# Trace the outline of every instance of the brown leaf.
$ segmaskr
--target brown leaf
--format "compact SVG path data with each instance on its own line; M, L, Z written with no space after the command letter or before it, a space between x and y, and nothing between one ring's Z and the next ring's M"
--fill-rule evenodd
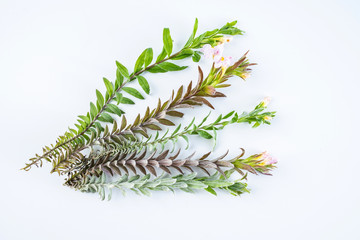
M164 125L169 126L174 126L175 124L171 121L167 119L163 118L165 119L158 119L158 122Z
M172 110L173 111L167 111L166 114L170 116L177 117L178 117L182 118L184 114L180 112Z
M146 175L146 171L144 167L140 165L136 166L138 167L138 170L139 168L141 172L145 175Z
M205 154L200 158L199 159L199 160L203 160L208 157L211 153L211 151Z
M171 174L170 170L166 167L164 166L160 166L161 169L169 174Z
M126 117L123 115L121 124L120 131L121 131L126 127L127 123Z
M201 102L213 109L214 109L214 108L210 102L204 98L202 97L195 97L192 99L198 102Z
M143 126L152 130L162 130L160 127L154 124L146 124L148 125Z
M150 173L154 175L156 178L157 174L155 170L152 166L149 165L147 166L146 167Z

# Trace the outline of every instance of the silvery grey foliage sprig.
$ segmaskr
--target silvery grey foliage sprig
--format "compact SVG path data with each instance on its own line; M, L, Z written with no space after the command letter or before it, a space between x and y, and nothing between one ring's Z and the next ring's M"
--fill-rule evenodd
M149 196L150 191L179 189L188 192L193 192L197 189L203 189L216 195L215 189L222 189L236 196L248 191L247 185L241 181L246 179L247 173L271 175L277 161L266 152L243 158L244 150L234 158L225 158L227 154L216 157L210 157L211 151L196 157L193 153L186 157L178 157L181 150L177 143L181 137L187 144L185 151L190 143L190 136L197 136L207 139L213 139L216 144L218 131L231 124L238 123L250 123L255 128L263 124L269 124L275 113L265 111L270 98L266 98L251 111L239 114L235 111L222 115L212 122L208 122L209 115L202 117L199 124L195 118L183 128L177 121L185 115L180 109L206 106L214 110L212 100L226 95L219 90L232 86L227 81L234 75L246 80L251 72L250 67L256 64L248 62L247 52L235 62L231 57L223 55L224 45L231 41L232 37L225 35L243 35L242 31L235 27L236 21L228 23L221 28L212 30L196 36L198 25L197 18L192 33L182 49L173 54L173 42L168 27L163 30L163 49L154 62L152 48L145 49L137 59L132 72L116 60L116 76L114 82L103 78L106 89L105 95L96 89L96 101L90 103L90 111L78 118L75 128L71 128L52 145L44 147L42 155L36 154L23 169L28 171L33 165L42 166L43 160L53 163L51 172L67 175L65 185L84 192L98 192L103 200L108 191L110 199L112 189L129 189ZM129 87L127 83L137 80L143 92L150 95L150 85L143 73L162 73L182 70L188 67L177 65L171 62L191 57L194 62L198 62L202 56L212 60L212 67L205 77L202 69L198 66L198 80L196 84L192 82L173 91L169 99L164 101L160 100L155 108L148 107L143 115L138 114L134 121L129 121L120 104L135 104L134 98L144 99L143 93L135 88ZM243 177L237 180L228 179L235 171ZM200 177L196 174L199 169L205 172L208 176ZM172 176L176 170L180 175ZM166 134L161 132L167 128ZM170 131L172 125L175 129ZM115 118L120 117L120 122ZM87 154L85 150L91 150ZM164 173L157 177L160 172Z
M215 189L219 189L227 192L235 196L238 196L249 191L247 184L242 182L241 179L232 181L221 177L222 176L216 173L208 177L197 177L197 173L196 172L185 175L179 175L172 177L170 175L164 174L152 180L150 174L144 175L145 176L135 175L129 178L129 175L124 175L113 181L107 181L106 175L102 174L98 177L94 176L88 177L84 180L83 184L79 186L78 190L85 192L97 192L103 201L106 197L110 200L112 196L112 189L119 189L124 196L129 188L137 194L142 194L147 196L151 196L151 191L173 191L178 189L187 192L193 193L197 190L205 190L217 196Z

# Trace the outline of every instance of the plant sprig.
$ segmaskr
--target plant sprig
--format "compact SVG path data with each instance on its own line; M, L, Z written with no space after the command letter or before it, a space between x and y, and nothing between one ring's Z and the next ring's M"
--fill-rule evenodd
M121 116L124 112L116 106L121 103L134 103L131 99L123 96L120 92L123 91L130 95L139 99L144 98L140 92L134 88L124 86L129 82L138 79L140 85L145 93L149 94L150 90L149 84L145 78L140 75L146 71L154 73L158 73L183 70L187 66L181 67L173 63L167 62L170 60L178 60L190 57L196 62L200 61L201 56L198 51L193 51L193 49L199 49L205 44L209 43L214 44L225 34L230 35L240 35L244 32L235 27L236 21L227 24L221 28L206 32L195 38L198 26L198 20L196 19L192 34L183 48L176 53L172 53L173 45L169 29L165 28L163 32L163 40L164 46L162 51L153 64L151 64L153 57L153 52L151 48L145 49L135 62L134 72L130 74L127 68L116 60L117 69L116 74L116 79L114 84L105 78L103 79L107 90L104 97L100 91L96 90L97 99L96 103L90 103L90 111L85 115L80 115L78 121L74 126L78 129L71 128L63 135L58 137L56 144L43 147L43 155L37 155L30 159L30 163L27 163L23 170L30 170L31 166L35 165L41 167L43 158L49 162L59 162L59 158L70 155L74 149L79 149L82 145L89 144L91 139L91 135L94 130L93 125L97 126L101 128L100 122L113 122L112 113ZM116 101L117 105L111 102Z

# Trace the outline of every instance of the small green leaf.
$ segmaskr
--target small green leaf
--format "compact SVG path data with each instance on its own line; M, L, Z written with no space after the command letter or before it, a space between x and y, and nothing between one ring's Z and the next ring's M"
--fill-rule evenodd
M110 115L106 113L102 113L100 117L98 119L99 121L113 123L113 119Z
M126 104L135 104L131 99L124 97L123 97L121 93L116 93L116 96L117 104L121 103Z
M126 92L135 97L140 99L144 99L144 98L136 89L129 87L123 87L122 89Z
M179 66L173 63L167 62L163 62L158 65L158 67L159 67L167 71L179 71L187 68L187 66Z
M90 123L90 119L86 116L80 115L78 117L82 119L82 121L83 119L85 123L88 124ZM81 121L78 120L81 125L83 125Z
M151 48L147 48L145 51L145 57L144 61L145 65L145 68L152 62L153 58L153 49Z
M164 28L163 33L163 37L164 47L168 56L170 56L172 52L173 44L170 34L170 32L169 28Z
M107 93L108 93L110 97L112 95L114 90L113 87L112 83L107 79L105 78L103 78L104 83L107 89Z
M110 111L118 115L119 116L120 116L124 113L121 109L117 108L119 107L113 104L109 104L108 103L107 108L109 108Z
M93 120L94 118L97 114L98 113L96 107L92 101L90 104L90 114L92 118Z
M178 60L186 58L192 56L194 53L194 51L190 49L185 49L183 50L177 55L171 58L173 60Z
M143 90L148 94L150 93L150 87L146 79L142 76L137 76L138 80L139 83Z
M192 60L195 62L199 62L201 58L201 55L196 51L195 51L192 57Z
M203 189L216 196L217 196L217 195L216 191L211 187L209 186L206 188Z
M124 76L123 78L123 76L117 68L116 73L116 78L115 85L115 89L118 89L123 83Z
M214 137L213 136L207 132L202 130L198 130L197 133L202 137L206 139L210 139Z
M100 91L98 90L96 90L97 99L100 106L102 107L104 104L104 98Z
M116 64L119 71L125 78L129 78L129 73L126 67L119 62L117 61L116 60Z
M157 58L156 62L158 63L159 62L163 60L166 56L166 51L164 47L162 50L162 51Z
M198 20L196 17L194 27L193 26L193 31L190 37L184 47L185 48L189 47L194 39L197 31L198 25Z
M138 58L135 64L134 69L134 73L135 73L141 70L144 64L145 57L146 51L145 49Z
M165 70L162 68L156 65L147 70L148 72L155 73L164 73L168 71L166 70Z

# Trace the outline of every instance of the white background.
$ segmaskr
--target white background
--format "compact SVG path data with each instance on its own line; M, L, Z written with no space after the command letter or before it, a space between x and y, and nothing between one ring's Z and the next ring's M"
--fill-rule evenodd
M360 239L359 227L360 201L358 172L360 168L359 149L359 80L360 4L356 1L163 1L28 1L0 0L0 58L1 160L0 239L279 239ZM268 109L278 111L272 125L252 129L247 125L234 125L219 133L219 141L215 149L214 158L230 148L230 156L235 156L243 146L251 154L267 150L279 159L278 169L274 170L274 176L249 176L251 194L235 197L222 193L215 197L205 192L194 194L178 193L156 193L150 198L129 193L125 198L118 194L109 202L99 200L97 195L77 192L63 186L63 178L49 174L49 165L26 172L19 170L30 157L41 152L41 147L54 142L55 138L73 124L77 115L87 112L90 101L95 100L95 88L103 90L102 76L114 80L116 59L131 68L143 49L152 46L156 55L162 48L162 27L170 27L175 50L183 45L191 32L195 17L199 17L199 33L221 26L227 22L237 19L239 27L246 31L246 35L236 37L226 47L225 54L237 58L250 48L249 58L260 65L255 67L251 78L245 82L237 78L231 79L232 87L223 91L229 98L212 101L217 110L212 116L235 110L251 110L264 96L271 96L273 100ZM196 78L196 63L186 71L167 74L146 74L153 92L143 101L138 100L135 108L126 108L130 118L144 111L146 105L154 106L157 97L168 98L171 90ZM211 142L193 138L189 154L196 149L199 155L211 147ZM186 112L185 123L195 114L199 117L205 116L210 109L204 107ZM209 62L201 61L200 65L207 69ZM191 64L190 60L177 64Z

